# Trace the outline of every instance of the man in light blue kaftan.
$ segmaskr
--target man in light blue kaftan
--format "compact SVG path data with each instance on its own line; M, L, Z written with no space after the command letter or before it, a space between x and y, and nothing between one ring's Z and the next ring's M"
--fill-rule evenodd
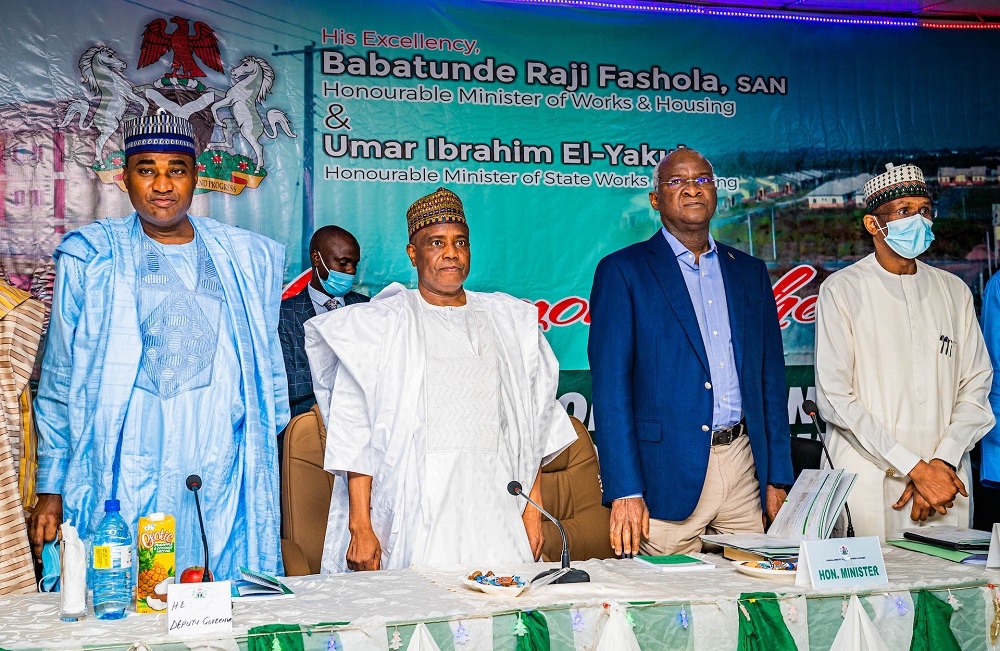
M161 204L177 212L174 228L184 236L157 239L155 217L147 217L133 191L142 177L128 189L137 212L123 219L104 219L69 233L54 253L57 271L53 309L36 406L39 435L38 492L62 496L62 519L74 523L84 537L91 536L104 514L104 499L119 499L123 517L134 526L139 516L160 512L176 516L176 569L202 565L202 550L194 499L184 484L190 474L202 476L200 496L209 545L209 566L217 580L236 579L241 566L268 573L282 574L276 435L288 421L287 387L277 331L284 251L278 243L253 233L205 218L187 217L186 191L150 190L152 213ZM130 151L126 128L126 168L147 166L147 178L156 175L157 154ZM170 165L185 167L188 159L169 153ZM41 528L32 527L32 536L41 536Z

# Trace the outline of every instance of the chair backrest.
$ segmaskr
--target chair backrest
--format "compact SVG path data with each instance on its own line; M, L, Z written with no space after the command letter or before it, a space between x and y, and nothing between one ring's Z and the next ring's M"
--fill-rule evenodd
M603 506L603 493L600 481L600 471L596 450L586 426L578 419L569 417L577 433L577 441L542 468L542 484L543 506L555 517L561 521L566 531L571 558L575 560L584 560L592 558L611 558L613 554L609 540L609 530L610 510ZM557 561L560 557L562 546L558 529L547 520L542 520L545 539L543 554L551 560Z
M325 452L326 431L316 405L311 410L292 419L285 430L282 469L281 501L283 526L282 537L295 543L300 548L312 574L319 574L334 479L334 475L323 469Z
M821 469L823 450L821 441L803 437L791 436L791 452L793 469L796 480L803 469Z

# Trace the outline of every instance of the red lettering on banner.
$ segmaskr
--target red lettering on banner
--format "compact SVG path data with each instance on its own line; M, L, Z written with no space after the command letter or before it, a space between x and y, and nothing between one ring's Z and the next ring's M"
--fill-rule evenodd
M581 319L588 311L588 300L579 297L573 296L561 300L554 305L549 312L549 320L553 326L564 326L569 325Z
M778 319L781 329L787 328L793 321L802 324L815 323L817 295L799 296L794 294L817 278L818 272L813 266L804 264L795 267L786 273L774 283L772 288L776 302ZM576 323L591 324L591 317L588 299L576 296L571 296L551 302L543 299L532 302L538 310L538 322L543 331L547 331L553 327L564 327Z
M544 300L539 300L534 303L538 311L538 322L543 331L547 331L551 327L546 318L551 304ZM526 302L531 302L526 299L522 299Z
M792 312L792 318L799 323L811 323L815 322L816 303L819 295L811 295L802 299Z
M579 322L590 324L589 303L587 299L576 296L570 296L551 303L543 299L538 300L533 302L538 310L538 322L543 331L547 331L552 327L563 327Z
M782 276L773 286L773 291L777 307L779 325L783 329L789 326L791 322L789 319L802 323L811 323L815 321L815 295L803 298L793 294L811 281L819 274L811 265L799 265Z

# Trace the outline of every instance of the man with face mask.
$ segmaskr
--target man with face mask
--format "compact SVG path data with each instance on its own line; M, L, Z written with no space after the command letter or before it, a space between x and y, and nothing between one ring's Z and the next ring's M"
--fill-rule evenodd
M827 422L827 438L834 466L859 474L850 504L857 536L899 537L899 529L928 525L970 526L969 451L995 422L987 401L993 375L968 286L957 276L915 260L932 243L934 211L921 170L914 165L888 166L886 172L871 179L863 188L867 210L863 226L873 237L875 253L830 276L821 286L817 306L815 367L819 415Z
M304 323L312 317L350 305L370 301L367 296L352 290L361 256L359 243L351 233L339 226L329 225L320 228L313 234L310 243L311 280L306 290L281 301L279 325L279 334L288 381L290 409L292 417L308 411L316 403L309 366L304 347Z

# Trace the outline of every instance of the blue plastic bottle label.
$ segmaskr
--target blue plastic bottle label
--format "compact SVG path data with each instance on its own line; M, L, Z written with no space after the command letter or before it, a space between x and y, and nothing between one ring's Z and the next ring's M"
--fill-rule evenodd
M132 563L132 550L131 546L119 545L102 545L93 547L93 568L102 570L115 569L126 569L131 567Z

